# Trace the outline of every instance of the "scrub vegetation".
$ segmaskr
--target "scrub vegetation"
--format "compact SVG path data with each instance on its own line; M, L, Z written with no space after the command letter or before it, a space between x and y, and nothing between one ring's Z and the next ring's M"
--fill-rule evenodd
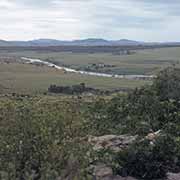
M63 96L31 95L11 94L1 95L0 100L0 178L5 180L12 179L22 180L31 179L35 180L58 179L68 179L77 180L94 179L91 165L101 162L108 164L113 170L115 175L128 176L132 176L137 178L146 180L150 179L165 178L168 172L180 172L180 113L179 109L180 105L180 70L177 68L167 68L159 73L158 77L154 80L153 84L136 89L131 92L124 94L116 95L110 98L98 97L95 99L80 98L75 95L64 99ZM130 135L138 137L135 142L125 149L116 153L109 150L96 151L88 141L88 136L101 136L106 134L123 135ZM148 139L147 134L159 132L153 139Z

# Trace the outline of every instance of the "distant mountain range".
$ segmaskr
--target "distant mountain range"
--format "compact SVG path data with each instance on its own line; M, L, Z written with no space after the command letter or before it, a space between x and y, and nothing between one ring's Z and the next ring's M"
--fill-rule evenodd
M91 38L89 39L78 40L68 41L64 41L52 39L40 39L28 41L10 41L0 40L0 46L129 46L148 45L180 45L180 42L173 42L155 43L157 42L151 43L143 42L139 41L135 41L126 39L116 40L109 40L101 39Z

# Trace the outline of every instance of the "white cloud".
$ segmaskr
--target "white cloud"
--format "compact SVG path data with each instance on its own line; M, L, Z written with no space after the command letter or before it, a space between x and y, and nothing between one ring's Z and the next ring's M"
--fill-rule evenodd
M0 0L0 39L17 40L40 38L72 39L94 37L114 39L126 38L140 40L155 41L178 40L177 38L180 34L178 30L180 26L179 18L180 13L178 12L180 5L177 1L174 5L171 1L167 0L169 3L160 3L161 0L154 1L140 0L64 0L8 0Z
M0 0L0 9L3 8L7 9L6 8L8 9L9 8L14 8L16 6L15 3L11 2L13 1L7 0Z

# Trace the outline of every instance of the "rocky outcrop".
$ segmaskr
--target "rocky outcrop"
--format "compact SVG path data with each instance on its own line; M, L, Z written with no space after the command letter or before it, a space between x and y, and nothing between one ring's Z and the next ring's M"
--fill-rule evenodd
M124 149L125 149L137 139L137 136L122 135L116 136L118 135L104 135L106 136L101 136L97 137L91 136L88 138L88 142L92 145L94 150L98 151L104 149L109 149L115 152L118 152Z
M113 151L114 152L119 152L125 149L134 142L137 138L137 136L122 135L116 136L118 135L105 135L103 136L96 137L94 136L89 136L88 141L93 147L93 148L95 151L99 151L104 149L108 149ZM113 175L113 171L112 168L104 164L101 164L99 161L99 164L94 165L93 168L93 176L94 176L96 180L137 180L131 177L125 177L117 176Z
M106 135L104 136L98 136L100 137L91 136L88 138L88 142L92 145L94 150L96 151L100 151L104 149L108 149L111 150L116 153L117 151L117 153L127 148L133 143L134 143L138 136L120 135L119 136L115 135ZM100 161L99 164L94 165L93 171L93 175L95 180L137 180L136 178L128 176L129 177L123 177L118 175L114 175L113 172L112 168L108 166L105 164L100 164ZM146 140L147 140L153 145L158 137L164 134L162 132L160 129L159 131L150 133L139 141L140 142ZM167 176L166 180L180 180L180 173L168 173Z

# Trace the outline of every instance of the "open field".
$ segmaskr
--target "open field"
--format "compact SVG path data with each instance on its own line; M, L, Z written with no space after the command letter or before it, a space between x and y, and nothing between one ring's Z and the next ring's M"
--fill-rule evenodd
M19 51L13 52L15 51L0 50L0 55L3 56L18 56L16 57L25 56L34 58L38 58L50 61L59 65L65 65L65 66L77 69L86 70L89 68L89 70L94 71L119 74L143 74L145 75L154 74L161 69L174 64L178 65L180 61L180 47L174 47L170 48L165 48L153 49L139 50L135 53L130 55L114 55L111 53L72 53L68 52L40 51L38 49L33 51L29 50L23 51L25 50ZM96 66L97 67L92 67L92 64L105 64L107 67L100 68Z
M12 57L9 61L13 63L0 63L0 92L46 92L50 84L65 85L70 85L77 84L83 82L88 86L101 89L130 89L151 83L150 81L138 80L130 80L110 78L89 76L85 75L67 73L43 66L30 65L17 63L16 62L23 56L35 58L39 58L43 60L50 61L59 65L67 66L73 68L78 69L83 69L91 64L95 64L102 63L109 66L101 68L95 70L99 72L106 72L118 74L143 74L147 75L156 73L160 70L173 64L179 67L180 57L180 47L174 48L167 48L153 49L139 50L135 53L130 55L114 55L111 53L97 53L93 54L87 53L80 53L41 51L35 50L37 51L23 50L16 51L8 50L0 50L0 56L2 62L2 57Z
M64 72L43 66L30 65L26 64L12 63L8 64L2 63L0 65L0 92L3 93L9 92L10 93L14 92L25 93L29 93L33 92L34 93L47 92L48 87L52 84L63 85L72 85L77 84L83 82L87 84L87 86L103 89L115 89L120 88L124 89L129 88L133 88L141 86L150 83L149 81L137 80L123 80L112 78L97 77L91 76L81 75L68 73L64 73Z

